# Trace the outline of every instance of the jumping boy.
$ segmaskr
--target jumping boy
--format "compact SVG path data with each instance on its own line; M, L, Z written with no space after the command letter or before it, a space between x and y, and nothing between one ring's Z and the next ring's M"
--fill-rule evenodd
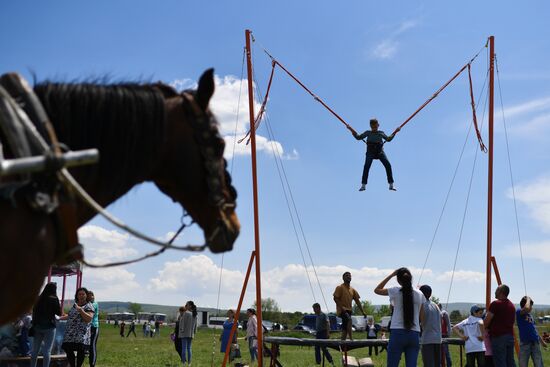
M396 191L393 178L391 165L383 149L384 141L388 142L392 140L400 129L400 127L388 137L384 132L379 130L379 124L377 119L374 118L370 120L371 130L368 130L359 135L355 131L351 131L353 135L357 140L361 140L367 137L367 149L362 178L362 183L359 191L364 191L368 180L368 175L373 159L379 159L384 166L386 171L389 186L389 190Z

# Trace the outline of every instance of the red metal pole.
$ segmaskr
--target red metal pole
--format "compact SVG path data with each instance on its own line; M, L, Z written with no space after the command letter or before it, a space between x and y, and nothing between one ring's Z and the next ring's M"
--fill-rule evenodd
M49 267L47 281L49 283L51 282L52 274L52 267Z
M255 251L252 251L249 263L245 277L237 309L235 311L234 319L234 323L229 336L228 341L225 352L224 358L222 363L222 367L225 367L227 362L233 337L236 332L241 308L250 275L251 270L255 255Z
M487 246L486 269L486 307L489 307L491 299L491 276L492 272L491 268L492 246L492 217L493 195L493 142L494 124L493 120L494 116L494 61L495 57L494 48L494 36L490 36L489 39L490 55L489 78L489 111L488 122L489 126L488 153L488 191L487 214Z
M251 44L250 40L251 30L245 30L246 43L247 70L249 105L249 116L251 128L250 141L251 139L251 155L252 167L253 189L254 217L255 251L256 298L257 312L257 331L258 353L258 366L263 367L263 338L262 315L261 309L262 305L261 298L261 279L260 256L259 216L258 215L258 193L257 180L256 157L256 136L254 122L255 118L253 101L254 95L252 82L253 78L251 55Z

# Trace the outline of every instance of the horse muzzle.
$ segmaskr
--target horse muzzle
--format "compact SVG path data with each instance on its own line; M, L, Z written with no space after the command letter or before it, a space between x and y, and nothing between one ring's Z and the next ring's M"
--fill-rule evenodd
M231 223L226 219L220 219L217 226L207 239L207 244L210 249L213 253L220 253L232 250L235 241L239 234L239 230L238 226L231 225Z

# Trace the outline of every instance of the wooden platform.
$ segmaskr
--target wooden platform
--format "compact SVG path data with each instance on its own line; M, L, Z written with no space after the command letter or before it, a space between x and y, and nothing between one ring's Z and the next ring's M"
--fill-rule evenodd
M387 347L389 340L387 339L365 339L347 340L343 341L338 339L324 339L302 338L280 337L265 336L263 342L272 344L272 351L278 350L279 345L304 346L316 346L332 348L342 352L347 356L347 351L370 346L382 346ZM343 363L344 366L354 366L358 367L373 366L372 361L371 360L369 365L366 357L359 360L353 357L348 355L348 364ZM444 338L441 344L454 345L458 345L460 348L461 364L462 366L462 352L464 344L463 340L459 338ZM280 366L282 365L277 358L277 354L272 352L270 366ZM352 363L365 363L363 364L350 364Z

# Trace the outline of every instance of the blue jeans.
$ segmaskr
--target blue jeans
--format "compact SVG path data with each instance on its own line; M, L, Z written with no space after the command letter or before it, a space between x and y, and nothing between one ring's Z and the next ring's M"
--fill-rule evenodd
M183 337L182 339L181 337L182 343L182 349L181 357L182 363L191 363L192 351L192 347L191 349L192 343L192 338L190 337Z
M401 329L391 329L389 342L387 352L387 367L398 367L401 358L401 354L405 353L405 363L406 367L416 367L420 347L419 340L420 333L416 331Z
M317 346L316 344L315 349L315 359L317 364L321 364L322 359L321 358L321 351L322 351L328 362L332 364L333 363L333 359L326 346ZM327 339L326 336L327 332L325 331L320 332L322 333L316 333L316 339Z
M42 352L43 358L42 366L50 366L50 358L51 350L55 336L56 329L54 328L43 329L39 327L35 326L35 331L33 344L31 356L31 367L36 367L37 363L37 358L41 347L43 342Z
M491 342L493 354L493 361L495 366L502 367L516 367L514 356L514 339L513 335L501 335L503 336L491 337Z
M248 339L249 350L251 358L251 362L253 362L258 357L257 344L257 338L252 336L251 335ZM255 347L254 345L255 343Z
M449 345L447 344L442 344L441 346L443 357L442 355L442 359L444 356L446 363L446 367L452 367L452 362L449 349ZM449 336L444 336L444 338L447 338Z
M379 159L385 168L387 177L388 184L394 183L391 165L387 157L383 151L376 155L372 154L367 151L363 170L362 179L362 184L367 184L368 180L369 171L373 160L375 159Z
M527 367L529 359L532 358L534 367L543 367L543 363L539 341L535 342L525 342L527 343L522 342L520 343L519 364L520 367Z

